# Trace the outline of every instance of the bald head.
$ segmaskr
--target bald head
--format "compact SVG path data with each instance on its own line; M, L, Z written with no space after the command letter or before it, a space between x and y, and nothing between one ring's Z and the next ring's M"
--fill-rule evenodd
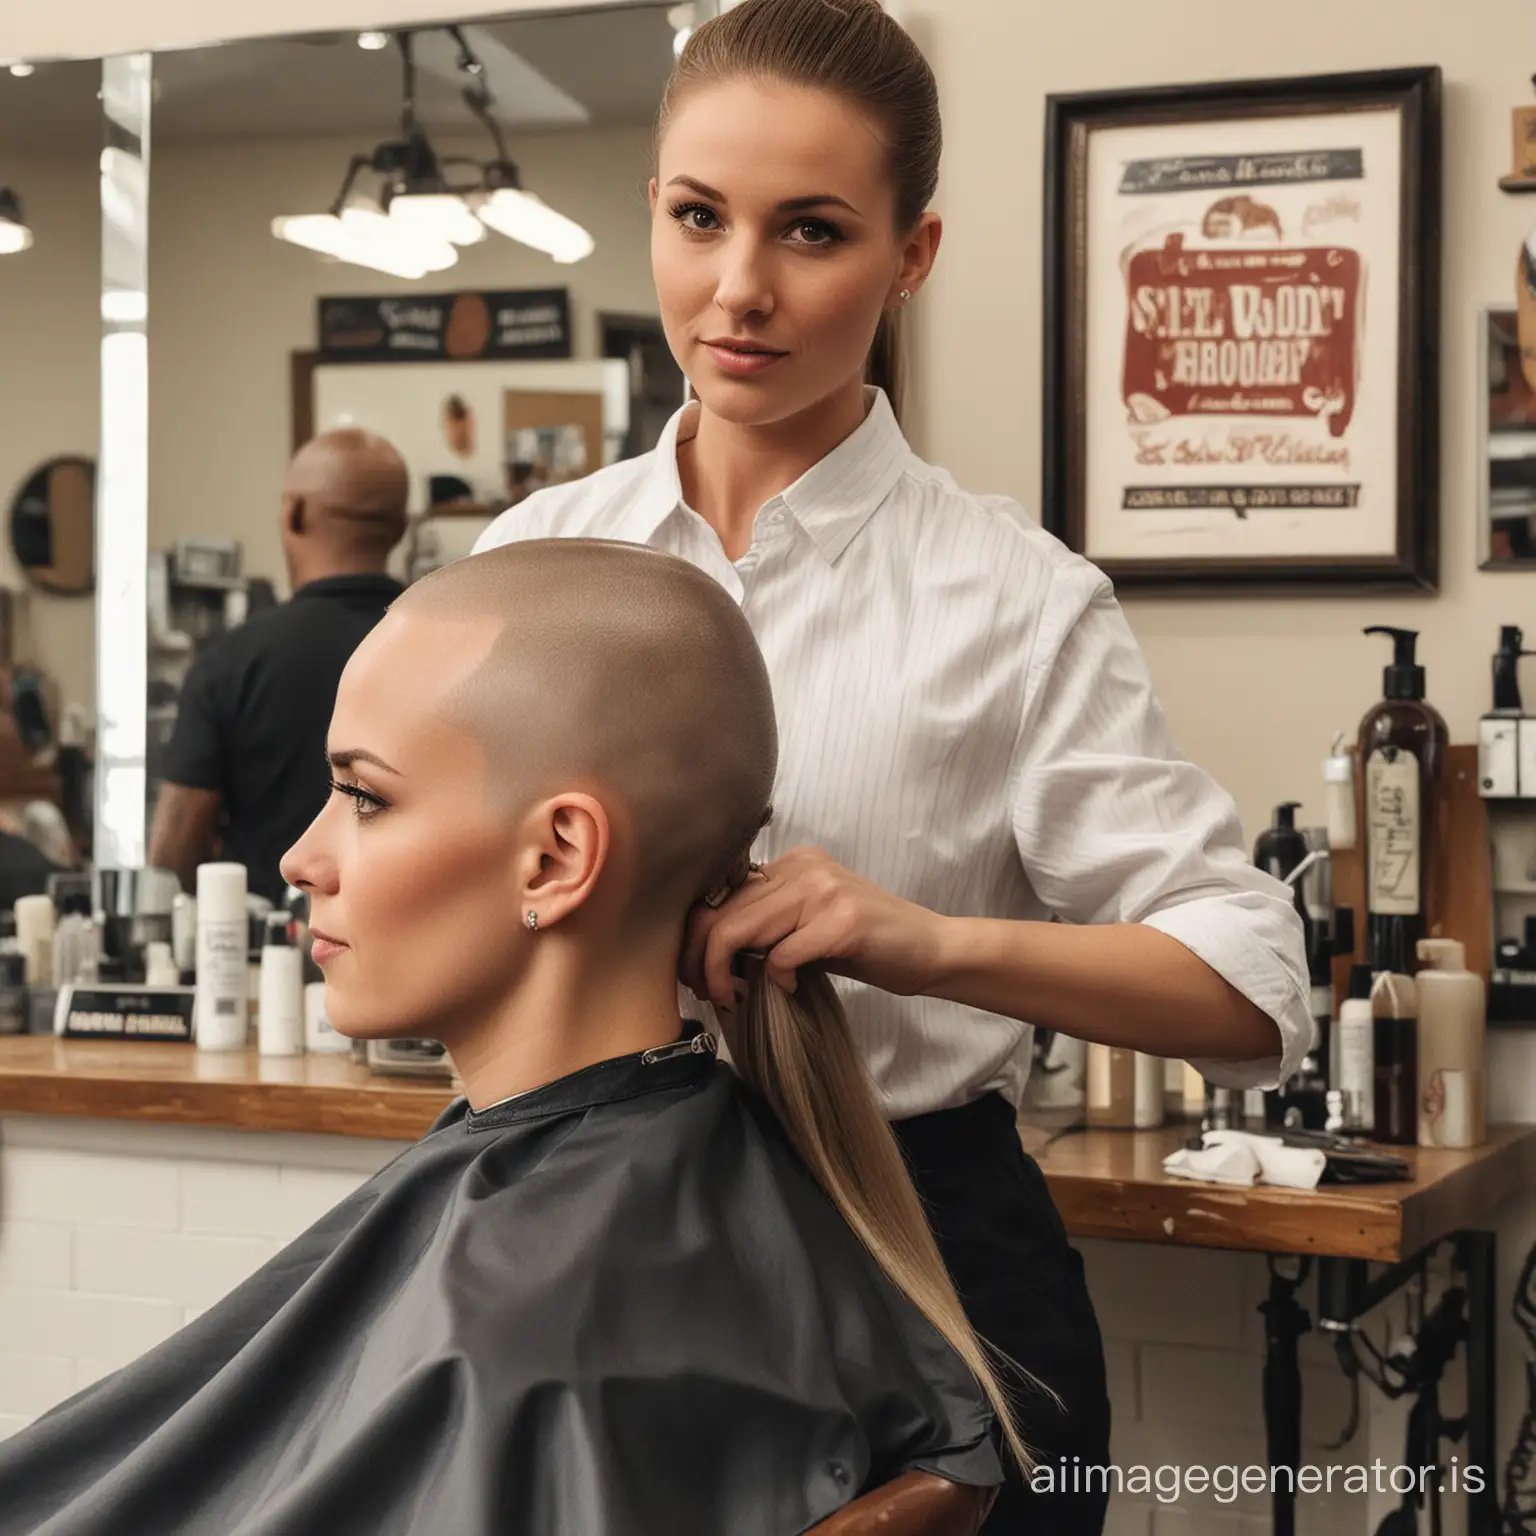
M410 477L399 453L383 438L361 429L347 428L321 433L298 450L286 470L283 489L283 530L291 564L299 553L336 567L336 572L383 570L389 553L405 532ZM297 540L305 541L301 551L294 548Z
M480 663L441 702L448 722L474 736L484 746L493 791L520 802L563 790L583 789L616 806L633 828L642 901L683 906L711 888L749 844L767 808L776 767L777 739L769 677L750 628L737 606L718 584L687 563L632 544L564 539L515 543L447 566L410 587L391 609L404 620L415 614L472 627L492 637Z

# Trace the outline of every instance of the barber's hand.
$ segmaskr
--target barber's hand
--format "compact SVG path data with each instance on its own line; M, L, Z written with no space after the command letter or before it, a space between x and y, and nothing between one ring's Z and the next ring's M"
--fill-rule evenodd
M912 995L926 990L935 971L943 917L895 896L852 873L817 847L800 847L769 863L716 910L700 905L692 917L679 965L680 978L698 997L730 1010L737 1001L731 961L740 949L766 950L768 978L787 991L794 991L796 969L809 963L898 995Z

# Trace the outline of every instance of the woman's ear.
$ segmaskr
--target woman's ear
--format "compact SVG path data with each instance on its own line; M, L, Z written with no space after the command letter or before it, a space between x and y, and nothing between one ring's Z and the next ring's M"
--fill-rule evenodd
M613 832L606 809L594 796L572 791L543 801L529 816L526 854L519 867L519 911L536 913L539 929L550 928L589 901L610 859Z
M654 216L658 200L659 192L657 179L653 176L649 181L647 190L649 212Z
M892 295L892 304L895 305L899 293L904 290L910 295L915 295L927 280L934 264L942 237L943 226L939 214L926 211L918 220L903 246L899 273Z

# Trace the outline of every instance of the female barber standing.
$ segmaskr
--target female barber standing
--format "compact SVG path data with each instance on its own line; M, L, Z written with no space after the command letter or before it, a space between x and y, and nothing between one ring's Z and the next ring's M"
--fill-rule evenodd
M680 58L660 112L651 255L666 337L697 398L670 423L653 453L533 496L497 521L480 543L572 535L640 542L693 561L733 593L752 623L772 676L782 735L774 820L759 849L767 874L697 921L684 972L696 992L729 1006L733 952L766 947L770 974L791 987L796 967L818 961L840 976L848 1014L929 1207L942 1250L976 1329L1061 1398L1024 1392L1020 1410L1042 1474L1004 1494L987 1529L1073 1535L1101 1529L1104 1494L1046 1494L1042 1469L1107 1463L1108 1415L1101 1341L1081 1270L1037 1168L1021 1151L1013 1122L1030 1061L1030 1025L1209 1065L1213 1078L1265 1086L1296 1066L1310 1031L1300 926L1287 892L1247 864L1232 801L1174 751L1142 658L1103 575L1031 524L1014 503L967 494L905 443L890 399L891 317L920 291L940 246L940 219L927 208L939 173L940 123L934 78L914 44L873 0L748 0L697 29Z

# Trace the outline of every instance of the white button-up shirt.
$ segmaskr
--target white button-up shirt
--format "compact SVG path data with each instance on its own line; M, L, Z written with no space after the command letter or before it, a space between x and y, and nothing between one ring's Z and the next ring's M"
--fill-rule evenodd
M757 512L750 549L733 564L713 529L684 502L675 454L696 406L675 415L653 452L535 495L501 515L477 542L477 551L522 539L568 536L638 542L693 562L731 592L750 621L772 678L781 742L772 821L754 852L762 861L809 843L884 889L941 914L1079 923L1145 922L1183 943L1278 1023L1284 1058L1200 1066L1215 1082L1268 1087L1297 1068L1313 1034L1301 924L1288 890L1249 863L1233 800L1176 751L1139 649L1104 575L1031 522L1015 502L968 495L909 449L884 395L874 391L866 420L848 439ZM838 979L849 1021L892 1118L960 1105L994 1089L1018 1104L1030 1067L1031 1026L935 997L899 997Z

